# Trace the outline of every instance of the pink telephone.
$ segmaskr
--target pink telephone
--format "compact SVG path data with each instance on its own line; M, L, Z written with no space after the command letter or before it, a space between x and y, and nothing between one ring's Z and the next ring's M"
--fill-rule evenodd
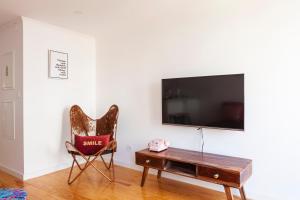
M148 144L149 150L152 151L159 152L165 150L170 146L170 142L163 139L155 139L151 141Z

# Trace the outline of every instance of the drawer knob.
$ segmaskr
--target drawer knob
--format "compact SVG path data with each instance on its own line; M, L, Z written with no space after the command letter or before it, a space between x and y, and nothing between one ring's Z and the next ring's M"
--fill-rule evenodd
M219 174L215 174L212 176L216 179L220 178L219 177Z
M149 158L147 161L146 159L146 163L150 163L150 162Z

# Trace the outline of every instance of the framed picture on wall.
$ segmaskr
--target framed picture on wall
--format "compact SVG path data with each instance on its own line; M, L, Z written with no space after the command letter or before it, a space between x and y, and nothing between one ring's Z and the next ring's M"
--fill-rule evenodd
M9 52L0 56L0 69L2 84L1 82L2 89L7 90L15 89L15 75L14 77L15 71L15 57L14 52Z
M49 50L48 55L48 62L49 78L68 79L68 53L61 52L52 50Z

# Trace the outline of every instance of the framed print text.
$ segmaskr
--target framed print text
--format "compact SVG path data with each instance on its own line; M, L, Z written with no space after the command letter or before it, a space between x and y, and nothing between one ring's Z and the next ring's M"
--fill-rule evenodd
M67 53L51 50L50 49L48 53L49 67L49 78L68 79L68 55Z

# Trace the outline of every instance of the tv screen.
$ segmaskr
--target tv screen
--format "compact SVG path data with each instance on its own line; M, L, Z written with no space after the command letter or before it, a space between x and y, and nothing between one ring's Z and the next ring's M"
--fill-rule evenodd
M244 130L244 74L235 74L233 75L222 75L212 76L194 77L180 78L162 79L162 124L186 125L189 126L219 128Z

